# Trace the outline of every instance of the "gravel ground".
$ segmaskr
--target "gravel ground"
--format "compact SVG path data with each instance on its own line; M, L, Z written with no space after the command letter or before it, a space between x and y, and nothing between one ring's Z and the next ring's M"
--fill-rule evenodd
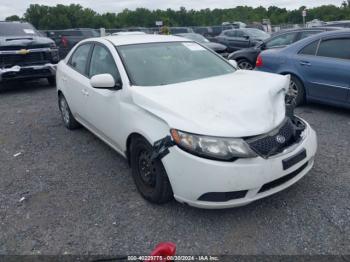
M174 241L179 254L350 254L350 145L350 111L325 106L309 105L296 110L318 131L319 149L314 169L294 186L282 192L244 207L226 210L200 210L174 202L160 206L151 204L142 199L136 190L126 161L84 128L71 132L64 128L58 112L55 89L44 82L29 82L10 86L0 94L0 254L147 254L159 241Z

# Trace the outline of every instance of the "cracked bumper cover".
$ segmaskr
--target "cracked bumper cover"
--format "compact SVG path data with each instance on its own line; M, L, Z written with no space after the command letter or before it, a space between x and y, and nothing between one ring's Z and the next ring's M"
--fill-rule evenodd
M276 193L294 184L310 171L314 163L314 159L317 148L317 140L315 131L306 123L306 127L303 140L289 148L284 152L266 159L259 157L247 159L239 159L234 162L223 162L205 159L189 154L175 146L168 149L171 152L162 158L163 164L167 172L174 193L174 197L180 202L186 203L192 206L203 208L227 208L245 205L257 200ZM200 197L210 192L225 193L239 192L245 190L244 196L226 201L203 201ZM293 157L303 150L306 152L306 157L297 163L284 170L283 165L283 161ZM294 177L266 190L262 190L264 187L277 180L283 179L292 175Z

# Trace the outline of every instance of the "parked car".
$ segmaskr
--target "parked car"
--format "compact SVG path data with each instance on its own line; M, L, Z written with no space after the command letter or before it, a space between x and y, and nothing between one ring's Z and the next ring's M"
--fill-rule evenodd
M47 36L54 40L56 44L59 48L59 53L61 58L63 59L68 53L72 48L74 46L79 42L84 39L101 36L100 35L100 34L97 30L88 28L78 28L74 29L58 30L53 30L47 31Z
M291 74L291 82L289 95L296 104L300 104L306 101L312 101L339 106L350 107L350 30L337 30L323 33L307 38L291 45L283 49L268 50L261 53L258 58L256 66L257 70L282 74Z
M188 27L169 27L169 30L170 34L174 34L172 35L183 33L193 33L193 32L192 28Z
M225 25L227 26L219 25L221 26L217 26L199 27L194 27L193 30L194 32L202 35L212 42L217 42L216 36L220 35L222 31L226 30L233 29L233 26L231 25Z
M0 22L0 82L19 79L28 79L47 78L51 85L55 85L55 78L56 64L58 63L59 59L58 49L53 41L39 33L31 24L22 22Z
M243 28L241 29L235 29L227 30L223 31L220 35L216 37L217 42L218 42L227 46L230 52L231 52L245 48L247 48L255 46L262 42L264 40L270 37L270 35L265 32L258 29L252 28Z
M142 31L129 31L127 32L120 32L112 33L112 35L145 35L146 33Z
M350 20L344 20L342 21L337 21L327 22L325 26L335 27L350 28Z
M224 57L227 57L228 55L227 48L226 46L219 43L211 42L203 36L199 34L193 33L185 33L181 34L177 34L177 36L183 37L197 42L211 49Z
M286 114L284 99L289 86L290 77L236 69L236 63L228 61L196 43L176 36L154 35L130 35L126 36L112 36L88 39L80 42L64 60L59 63L57 73L57 83L59 107L65 126L70 129L83 125L117 151L129 161L136 187L144 198L155 203L165 203L174 196L180 202L203 208L225 208L247 204L255 200L271 195L292 185L309 172L313 165L317 145L315 132L306 121L290 113Z
M332 27L315 27L313 28L304 28L287 30L281 31L272 35L271 37L265 40L259 45L250 48L239 50L230 54L228 57L230 59L236 60L238 64L239 68L243 69L250 70L254 69L257 58L261 51L271 49L278 48L282 48L287 46L300 40L313 35L327 31L337 30L342 28Z

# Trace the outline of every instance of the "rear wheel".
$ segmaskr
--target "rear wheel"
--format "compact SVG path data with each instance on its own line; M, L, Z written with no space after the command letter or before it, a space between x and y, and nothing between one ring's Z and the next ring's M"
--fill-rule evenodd
M161 204L169 201L172 199L173 195L172 189L167 175L163 165L161 161L157 159L153 160L152 161L151 157L153 150L152 146L144 139L141 137L137 137L132 140L130 148L130 159L132 171L133 178L135 182L137 188L141 195L147 200L153 203Z
M61 93L59 96L59 109L61 113L61 116L65 126L69 129L71 130L80 127L80 124L77 122L72 114L67 102L65 98Z
M302 83L297 77L293 76L291 76L291 79L289 88L288 92L286 96L286 102L287 104L291 104L293 103L297 106L303 104L305 101L305 92L304 87Z
M247 70L253 70L254 68L253 64L247 60L246 59L242 59L238 61L238 66L240 69Z

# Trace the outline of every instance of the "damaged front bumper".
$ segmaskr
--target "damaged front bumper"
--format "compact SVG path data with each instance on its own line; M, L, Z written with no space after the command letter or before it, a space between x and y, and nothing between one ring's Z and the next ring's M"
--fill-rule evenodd
M317 148L317 139L315 131L311 128L309 124L301 119L297 118L303 124L302 133L298 141L281 152L266 158L260 156L253 158L242 158L232 162L225 162L206 159L187 153L176 146L172 146L167 138L158 143L158 147L154 147L161 159L170 181L175 197L179 202L186 203L192 206L203 208L227 208L245 205L257 200L276 193L294 184L310 171L314 163L314 159Z
M13 66L9 68L0 68L0 82L2 81L14 79L35 78L42 78L46 77L55 76L56 72L57 64L47 63L46 64L40 65L21 66L17 65Z

